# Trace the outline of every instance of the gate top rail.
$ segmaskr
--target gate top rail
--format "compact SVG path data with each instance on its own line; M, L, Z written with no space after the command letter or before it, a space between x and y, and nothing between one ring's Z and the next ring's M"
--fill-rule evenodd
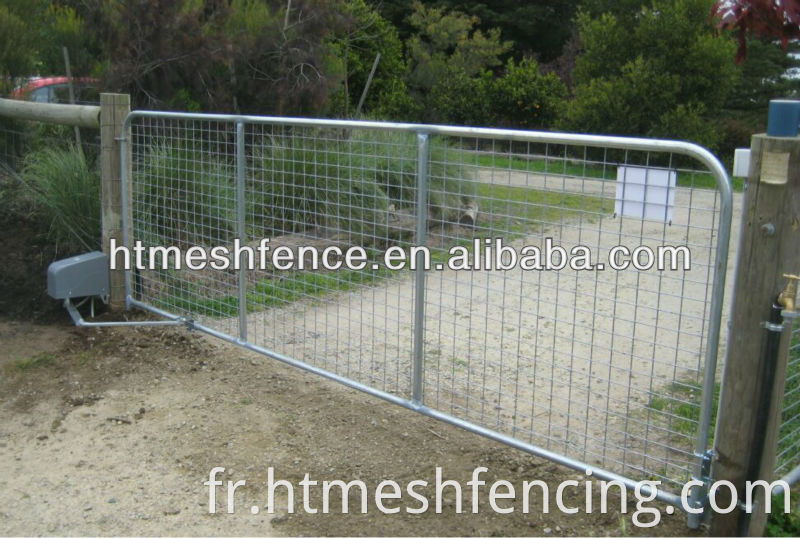
M611 149L668 152L694 157L708 168L714 177L721 196L721 224L729 222L732 205L732 186L727 172L716 156L702 146L685 141L634 137L584 134L544 131L536 131L475 127L468 127L410 123L267 116L213 114L135 110L128 116L123 127L123 136L133 119L139 117L213 121L307 127L352 128L386 131L399 131L463 137L476 137L523 142L533 142L572 145L584 145Z

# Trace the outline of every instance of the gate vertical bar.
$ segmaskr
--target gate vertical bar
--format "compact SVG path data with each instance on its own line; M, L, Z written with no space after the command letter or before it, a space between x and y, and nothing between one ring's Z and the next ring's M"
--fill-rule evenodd
M414 334L413 339L412 396L412 401L416 404L422 404L424 357L425 286L426 272L423 265L425 257L423 252L417 251L415 274ZM428 168L430 149L429 133L417 133L417 156L418 160L417 171L417 195L416 236L415 241L417 246L423 246L426 240L427 228L427 208Z
M132 164L129 159L129 152L132 152L132 141L130 137L130 115L124 119L122 128L119 135L120 149L120 193L122 205L121 211L122 219L121 239L123 245L126 249L131 250L130 240L132 233L132 202L133 198L132 187ZM132 295L132 266L124 270L124 306L126 310L131 308L130 302Z
M727 172L719 161L705 150L701 151L699 157L713 174L720 197L720 209L715 259L715 270L712 285L709 325L704 366L703 389L695 450L695 455L698 460L694 477L706 483L710 478L711 454L708 450L714 402L719 342L721 333L722 313L726 280L733 211L733 188ZM688 505L694 509L704 508L707 486L692 489ZM693 529L698 529L705 515L689 512L686 525Z
M246 211L245 184L245 146L244 125L243 121L236 121L236 175L237 235L241 246L246 243L245 219ZM239 340L247 342L247 265L244 261L247 253L243 250L240 254L239 261L238 298L239 330Z

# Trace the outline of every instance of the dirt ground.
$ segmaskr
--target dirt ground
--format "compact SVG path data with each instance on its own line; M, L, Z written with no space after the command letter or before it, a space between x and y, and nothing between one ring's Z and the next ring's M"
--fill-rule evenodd
M2 223L0 251L17 253L0 271L0 343L0 534L276 535L686 535L685 516L667 514L665 505L648 503L662 510L662 522L653 529L638 529L631 521L636 501L630 496L626 515L621 514L619 496L611 493L608 513L600 514L596 496L593 513L562 514L555 508L554 492L559 481L577 479L581 488L567 488L565 504L583 507L585 476L257 355L180 328L79 329L70 325L67 314L43 295L46 268L54 253L39 250L35 241L25 242L25 223ZM341 498L331 494L331 514L305 514L297 485L296 513L287 514L287 496L278 494L275 513L267 514L267 468L274 467L277 478L298 484L306 472L314 480L363 480L371 491L368 514L358 514L358 494L351 494L351 514L338 514ZM453 490L445 490L442 513L382 515L376 508L373 494L379 481L392 478L403 488L412 480L435 481L435 468L441 466L444 478L460 481L464 489L463 513L458 513ZM502 478L520 487L523 480L545 480L550 486L550 513L543 514L541 498L531 500L531 514L521 514L521 502L499 501L500 506L515 506L513 514L501 515L490 509L484 486L478 514L472 514L468 480L479 465L489 468L483 477L489 484ZM219 480L247 480L236 493L236 513L226 514L224 487L217 488L217 514L209 514L208 488L203 485L213 467L226 467ZM419 507L419 503L405 494L401 502L387 501L389 507ZM319 487L311 495L311 507L322 507ZM424 490L433 505L433 486Z

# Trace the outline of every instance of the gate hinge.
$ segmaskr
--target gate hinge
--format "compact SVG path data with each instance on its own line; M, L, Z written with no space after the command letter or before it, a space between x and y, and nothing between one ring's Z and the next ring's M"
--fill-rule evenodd
M700 455L701 459L701 477L698 479L709 485L711 479L711 467L715 454L712 448Z
M688 526L693 529L699 528L707 514L706 508L708 504L708 494L711 482L711 467L715 454L712 448L702 453L695 453L696 457L700 458L700 477L692 477L703 483L703 486L692 491L689 501L692 508L697 509L703 509L703 513L695 514L689 514L688 519Z

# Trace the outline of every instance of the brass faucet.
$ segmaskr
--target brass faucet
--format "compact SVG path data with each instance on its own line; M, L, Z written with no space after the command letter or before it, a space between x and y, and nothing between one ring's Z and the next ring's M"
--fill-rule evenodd
M783 314L792 314L797 315L796 306L797 285L800 278L800 276L791 274L783 274L783 277L787 279L787 283L786 288L782 291L778 297L777 302L784 309Z

